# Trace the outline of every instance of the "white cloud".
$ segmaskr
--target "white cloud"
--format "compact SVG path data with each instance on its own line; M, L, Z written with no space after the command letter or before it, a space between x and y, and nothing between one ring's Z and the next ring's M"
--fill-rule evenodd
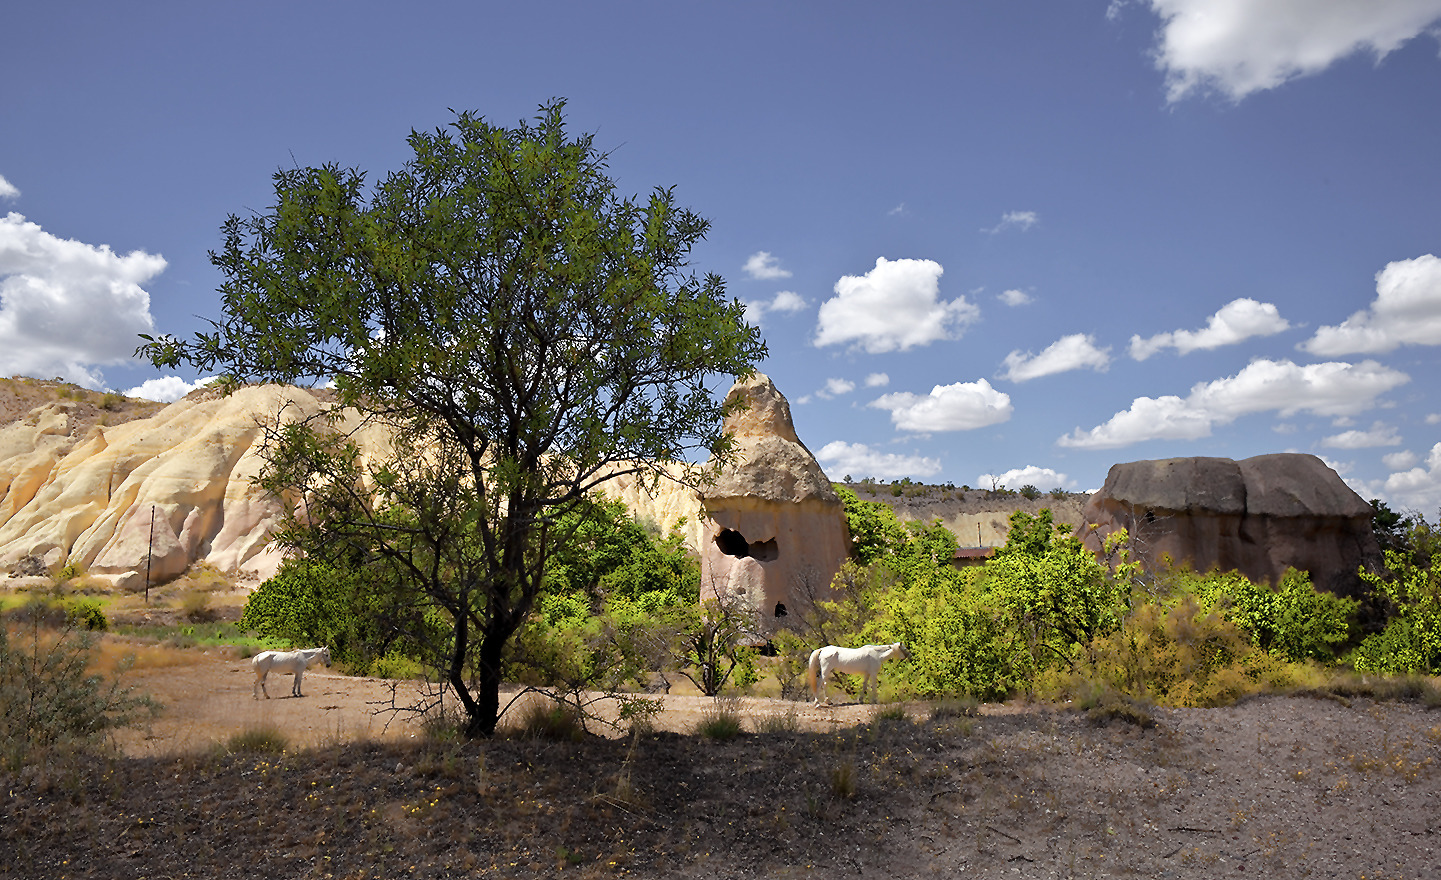
M1214 426L1231 422L1243 415L1274 410L1284 419L1303 411L1326 417L1353 415L1378 405L1377 397L1409 381L1409 376L1370 360L1355 364L1332 362L1301 366L1289 361L1255 360L1235 376L1195 385L1186 398L1170 395L1157 398L1137 397L1129 409L1115 414L1110 420L1086 432L1079 428L1057 440L1061 446L1098 449L1117 448L1148 440L1171 439L1194 439L1209 436Z
M826 380L825 388L815 391L814 396L823 399L829 399L850 393L857 387L853 381L839 378L830 378Z
M880 257L871 271L861 276L842 276L834 286L836 296L820 305L816 336L812 344L818 347L839 343L853 343L870 353L901 351L939 341L958 338L979 315L979 309L962 296L950 302L939 301L939 280L944 271L940 264L930 260L903 259L891 261Z
M904 201L886 213L890 216L904 215L908 213L907 208Z
M883 387L889 384L890 380L888 374L881 372L868 374L865 380L865 386L869 388L879 387Z
M1027 305L1033 302L1032 296L1018 289L1007 289L996 297L1004 304L1011 307L1017 307Z
M1164 348L1175 348L1182 356L1196 350L1212 349L1237 343L1252 337L1273 335L1289 329L1290 323L1280 316L1275 305L1241 297L1227 304L1209 318L1206 328L1194 331L1182 330L1158 334L1146 340L1135 334L1130 340L1130 355L1137 360L1144 360Z
M91 387L104 386L97 367L130 362L140 334L154 331L148 293L140 286L165 269L165 258L139 251L120 256L105 245L96 246L55 237L15 212L0 219L0 375L30 375L44 378L58 377Z
M1338 326L1323 326L1299 348L1313 354L1326 357L1357 353L1382 353L1391 351L1402 345L1441 345L1441 258L1428 254L1414 259L1392 262L1376 274L1377 297L1369 309L1356 312Z
M759 251L749 257L744 265L743 269L751 279L762 280L770 280L791 277L792 273L779 265L779 260L767 251Z
M1110 364L1109 347L1102 349L1096 347L1094 337L1084 334L1074 334L1063 337L1036 355L1013 350L1004 360L1005 370L999 378L1017 382L1079 369L1092 369L1104 372Z
M1434 25L1441 16L1441 0L1199 0L1148 0L1162 22L1156 54L1157 67L1166 74L1169 101L1176 102L1193 93L1218 92L1236 102L1250 94L1276 87L1292 79L1318 73L1337 61L1362 51L1380 59Z
M956 383L944 386L935 386L929 394L924 396L908 392L891 393L876 399L869 406L890 411L893 423L899 430L923 433L942 431L969 430L1008 421L1013 411L1009 395L996 391L984 378L972 383Z
M1424 511L1435 511L1441 504L1441 443L1436 443L1430 451L1424 467L1418 466L1389 475L1383 485L1383 491L1390 499L1406 508Z
M1049 468L1028 465L1022 468L1012 469L998 475L982 474L978 476L976 485L983 488L1000 487L1016 489L1029 485L1045 491L1057 488L1069 489L1075 486L1075 481L1064 474Z
M1357 449L1400 445L1402 441L1395 427L1378 421L1374 423L1370 429L1365 431L1354 429L1323 438L1320 442L1323 447L1339 449Z
M829 475L837 474L888 480L903 477L930 477L940 472L941 466L939 459L918 456L907 456L876 451L864 444L850 444L843 441L832 441L824 446L817 454L817 459L823 463Z
M1382 463L1391 471L1399 471L1408 469L1416 465L1419 460L1418 456L1409 449L1382 456Z
M991 234L995 234L1010 229L1018 229L1022 231L1027 231L1039 222L1038 214L1033 211L1012 211L1004 213L998 225L990 228L984 228L980 231Z
M0 176L0 199L14 199L20 197L20 191L12 184L2 176Z
M766 314L777 312L794 313L805 309L808 303L793 291L778 291L771 300L742 301L745 307L745 320L754 326L761 327Z
M141 385L122 391L125 396L167 403L177 401L193 390L209 384L219 378L215 376L201 378L192 383L185 381L176 375L146 380Z
M1441 413L1430 413L1425 418L1425 424L1436 424L1441 423Z

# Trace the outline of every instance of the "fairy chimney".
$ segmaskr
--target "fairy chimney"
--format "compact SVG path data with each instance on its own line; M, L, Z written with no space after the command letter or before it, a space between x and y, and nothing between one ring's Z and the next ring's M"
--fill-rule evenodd
M727 396L728 405L738 400L744 404L725 419L724 429L735 438L735 458L702 493L704 517L701 600L716 599L753 615L755 640L763 641L785 624L784 618L827 596L832 579L848 555L849 539L843 505L816 460L795 432L788 402L767 376L758 373L736 383Z

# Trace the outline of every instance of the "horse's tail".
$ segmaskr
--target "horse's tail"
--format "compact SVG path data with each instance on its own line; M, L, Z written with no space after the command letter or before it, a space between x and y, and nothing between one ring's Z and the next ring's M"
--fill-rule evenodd
M817 648L810 654L808 664L808 682L814 699L819 699L818 682L821 649Z

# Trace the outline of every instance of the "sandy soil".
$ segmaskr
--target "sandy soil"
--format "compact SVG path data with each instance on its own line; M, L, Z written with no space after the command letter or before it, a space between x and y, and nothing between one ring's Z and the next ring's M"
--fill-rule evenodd
M1223 710L1156 710L1154 727L1097 722L1062 706L984 706L979 717L932 718L924 705L909 706L907 721L877 719L871 706L818 707L748 698L734 705L752 732L766 715L794 716L797 730L747 734L726 742L670 733L566 742L519 740L445 744L426 740L403 718L387 727L372 711L390 695L390 683L320 672L305 676L305 697L254 700L246 661L199 654L195 665L148 671L141 682L169 705L166 716L124 743L131 755L93 778L70 779L27 767L0 803L0 877L534 876L751 877L1135 877L1428 878L1441 876L1441 715L1414 704L1293 697L1260 697ZM213 745L256 724L276 724L299 745L335 746L285 754L226 754ZM692 731L696 718L715 705L701 696L667 696L661 730ZM272 693L289 693L287 676L271 683ZM223 825L224 837L196 837Z

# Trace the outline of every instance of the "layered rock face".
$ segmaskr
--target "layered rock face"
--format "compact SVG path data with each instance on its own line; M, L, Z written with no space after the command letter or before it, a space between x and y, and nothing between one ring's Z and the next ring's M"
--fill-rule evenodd
M703 493L704 518L700 546L702 561L702 597L738 603L754 616L757 637L766 638L784 623L784 617L829 594L830 582L848 555L850 542L842 503L814 457L796 435L787 400L766 376L758 374L732 387L727 399L744 401L744 408L727 417L724 428L735 437L737 457Z
M314 415L322 404L306 389L270 385L243 388L227 399L200 392L167 407L154 416L111 427L96 426L77 438L66 402L51 403L0 429L0 563L10 565L26 555L37 555L48 565L76 563L92 575L107 576L121 586L142 586L148 561L151 582L170 580L195 562L207 562L222 570L262 579L274 574L281 556L268 545L285 508L253 482L261 467L262 425Z
M1106 535L1125 527L1133 537L1133 549L1149 568L1168 557L1176 563L1188 562L1198 570L1236 570L1254 581L1276 583L1288 567L1309 572L1314 586L1340 595L1359 596L1364 587L1356 573L1360 566L1379 564L1381 554L1371 526L1371 506L1346 485L1334 471L1313 455L1284 453L1253 457L1239 462L1222 458L1184 458L1114 464L1101 490L1093 495L1083 511L1082 541L1097 552Z

